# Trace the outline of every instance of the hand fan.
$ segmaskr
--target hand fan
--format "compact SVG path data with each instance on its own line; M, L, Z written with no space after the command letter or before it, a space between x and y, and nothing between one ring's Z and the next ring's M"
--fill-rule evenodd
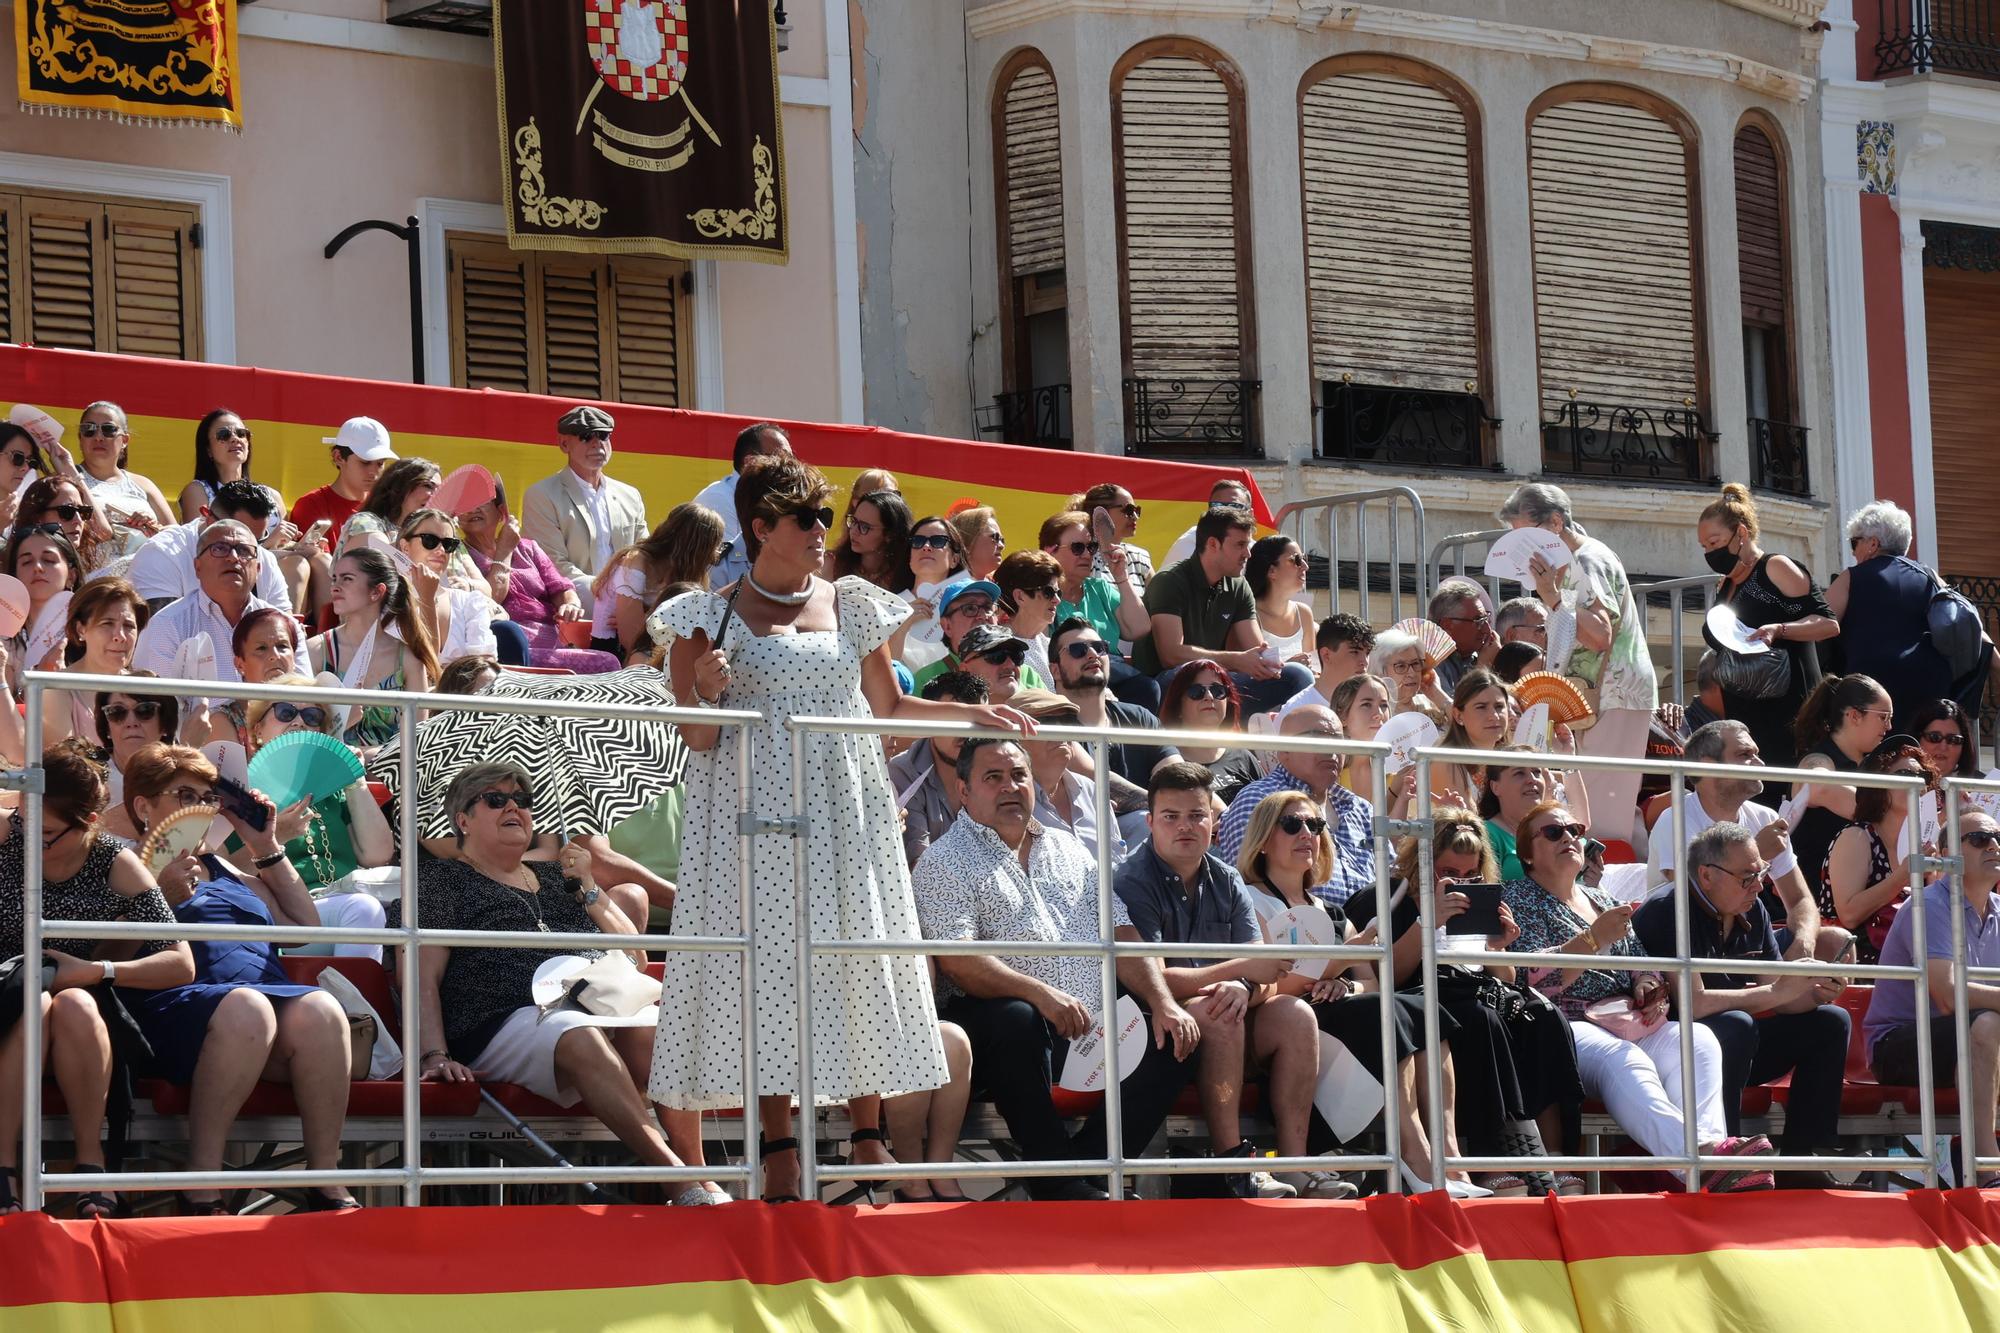
M1727 649L1742 655L1756 655L1772 651L1768 644L1750 636L1750 632L1730 605L1717 602L1705 615L1705 625L1717 642Z
M1548 704L1550 721L1574 727L1578 723L1594 720L1594 713L1577 687L1565 678L1552 672L1545 671L1523 674L1514 687L1515 700L1524 710L1543 703Z
M1412 617L1396 623L1393 627L1397 631L1414 635L1422 646L1427 666L1434 668L1453 654L1457 649L1448 632L1432 621L1419 617Z
M494 474L482 465L468 464L455 469L441 480L432 494L430 506L456 517L491 501L497 496Z
M139 856L150 872L156 875L181 855L199 852L212 825L219 813L217 805L210 804L188 806L159 820L150 830L139 848Z
M1547 753L1552 737L1553 722L1549 703L1539 702L1525 708L1517 721L1513 734L1513 743Z
M281 810L305 798L314 803L341 791L364 776L364 768L359 756L337 738L318 732L292 730L264 745L248 762L248 785L264 794Z
M387 533L369 532L363 539L364 544L378 551L388 558L401 576L408 578L412 576L415 566L411 558L396 545L393 539Z
M1091 516L1092 537L1099 543L1101 551L1108 554L1111 548L1119 544L1114 523L1108 511L1102 506L1093 509Z
M75 594L65 589L48 599L29 627L22 660L29 669L37 667L65 642L69 608Z
M12 637L26 624L30 611L30 596L25 586L13 575L0 573L0 637Z
M195 680L217 680L215 644L207 632L200 632L181 642L176 650L170 674L171 678Z
M1088 1032L1069 1048L1057 1085L1072 1092L1100 1092L1105 1084L1105 1026L1100 1017ZM1119 996L1115 1011L1118 1027L1118 1061L1121 1085L1136 1070L1144 1058L1149 1035L1144 1014L1130 996Z
M1527 583L1532 581L1530 562L1532 557L1538 555L1552 568L1559 569L1573 562L1572 553L1559 536L1545 529L1525 527L1508 531L1491 544L1483 571L1485 575Z
M1436 745L1441 733L1435 722L1420 712L1400 713L1384 725L1375 738L1378 742L1389 745L1391 749L1384 766L1385 774L1392 776L1413 763L1415 749Z
M216 767L220 775L247 787L247 754L243 745L235 741L217 740L203 746L201 751ZM223 846L234 830L226 818L219 814L210 827L208 840L210 845Z
M336 737L340 736L347 730L350 720L354 715L354 706L341 704L328 705L332 719L327 734ZM315 683L318 687L333 689L345 689L347 684L338 675L330 671L322 670L315 676Z
M39 445L46 449L52 443L59 443L64 433L64 426L45 411L26 403L17 403L9 411L8 418L10 422L27 430Z

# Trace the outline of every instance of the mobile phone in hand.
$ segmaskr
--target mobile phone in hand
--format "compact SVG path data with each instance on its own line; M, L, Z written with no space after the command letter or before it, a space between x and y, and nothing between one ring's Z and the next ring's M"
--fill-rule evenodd
M1456 883L1448 886L1448 891L1465 894L1470 902L1467 910L1444 924L1447 935L1466 935L1489 938L1501 935L1502 929L1499 913L1502 897L1502 886L1497 883Z
M212 785L220 810L237 819L254 831L264 832L268 824L269 812L265 806L253 799L247 789L229 777L218 775Z

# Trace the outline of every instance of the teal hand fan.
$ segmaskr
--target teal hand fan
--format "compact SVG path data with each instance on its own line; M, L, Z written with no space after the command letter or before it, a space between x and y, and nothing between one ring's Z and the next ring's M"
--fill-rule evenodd
M363 764L358 755L340 740L318 732L294 731L283 734L266 744L250 759L247 771L249 786L264 793L281 810L303 798L315 803L338 792L364 776Z

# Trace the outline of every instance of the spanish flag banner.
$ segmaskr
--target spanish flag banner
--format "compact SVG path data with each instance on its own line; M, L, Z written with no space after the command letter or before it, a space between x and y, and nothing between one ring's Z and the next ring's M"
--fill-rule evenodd
M19 102L23 109L59 115L99 117L134 124L202 124L239 131L243 124L236 0L14 0Z
M555 422L578 400L329 377L256 369L0 345L0 383L11 398L43 409L61 423L73 454L81 410L99 399L115 400L128 414L131 433L129 469L150 477L172 498L194 473L196 426L211 409L228 408L252 429L251 475L292 499L331 480L333 468L325 441L348 416L371 415L389 428L398 456L430 458L447 472L464 463L480 463L501 476L516 511L528 485L565 465L556 445ZM1144 511L1136 541L1158 558L1203 513L1212 484L1227 477L1255 487L1245 470L970 442L854 426L783 421L797 453L845 490L862 469L886 468L894 473L915 517L944 513L962 499L993 506L1012 547L1029 545L1043 520L1067 507L1071 497L1097 483L1116 482L1131 492ZM653 522L729 471L735 434L757 418L607 403L617 422L610 474L639 487ZM1256 517L1268 525L1271 515L1259 497Z
M1426 1328L1561 1333L1565 1330L1948 1330L2000 1328L2000 1216L1989 1197L1967 1191L1894 1195L1790 1192L1740 1196L1645 1196L1472 1202L1386 1196L1355 1204L1200 1201L1111 1204L986 1204L845 1208L744 1205L697 1211L640 1207L382 1208L341 1216L64 1223L36 1214L0 1218L0 1323L14 1333L211 1333L218 1329L365 1329L372 1333L433 1333L442 1327L517 1333L551 1330L924 1329L1075 1329Z

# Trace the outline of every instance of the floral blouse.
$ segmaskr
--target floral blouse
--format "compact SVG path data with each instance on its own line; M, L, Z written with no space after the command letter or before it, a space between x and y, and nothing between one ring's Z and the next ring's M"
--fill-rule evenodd
M1503 897L1521 931L1509 950L1519 952L1554 952L1587 928L1589 923L1530 878L1520 878L1503 885ZM1560 968L1528 968L1527 981L1550 998L1567 1017L1580 1019L1586 1006L1609 997L1632 994L1639 978L1659 974L1606 969L1588 969L1565 988L1560 982ZM1616 956L1645 956L1645 948L1630 930L1605 953ZM1610 897L1579 883L1578 887L1602 913L1618 905Z

